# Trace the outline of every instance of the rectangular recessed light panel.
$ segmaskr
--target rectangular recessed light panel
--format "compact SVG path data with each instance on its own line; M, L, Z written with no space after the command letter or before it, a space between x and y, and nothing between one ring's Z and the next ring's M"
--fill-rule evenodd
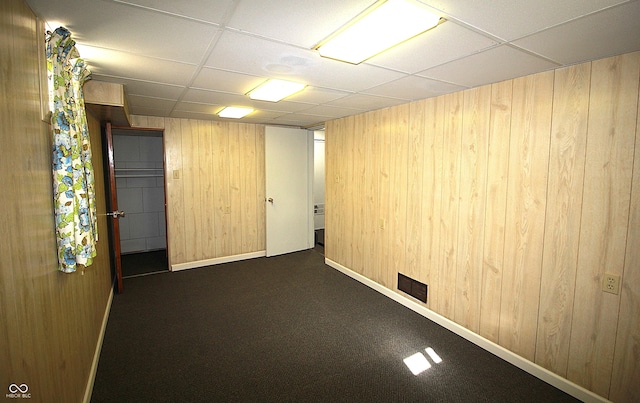
M233 118L238 119L243 117L247 115L252 112L253 112L253 108L233 107L224 107L219 113L218 111L218 116L224 118Z
M247 94L251 99L264 101L277 102L291 95L300 91L305 88L305 84L282 80L270 79L254 89Z
M379 53L420 34L438 25L441 16L432 13L425 5L413 0L388 0L377 3L356 18L353 22L346 25L316 47L321 56L354 64L358 64Z

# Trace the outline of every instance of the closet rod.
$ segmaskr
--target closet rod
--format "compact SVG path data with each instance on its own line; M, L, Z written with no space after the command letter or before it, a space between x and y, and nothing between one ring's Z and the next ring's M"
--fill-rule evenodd
M164 177L164 175L160 174L142 174L138 175L116 175L116 178L136 178L155 177Z

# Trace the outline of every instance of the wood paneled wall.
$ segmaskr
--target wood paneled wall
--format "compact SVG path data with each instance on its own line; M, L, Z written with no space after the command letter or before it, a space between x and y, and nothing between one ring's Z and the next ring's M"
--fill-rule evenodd
M99 124L94 118L89 118L96 182L99 233L98 254L92 266L73 274L65 274L57 271L52 189L51 134L49 125L41 120L38 51L43 49L38 42L45 39L37 34L36 17L22 0L0 1L0 74L0 166L2 188L1 199L3 211L0 215L0 319L0 388L4 397L11 383L28 385L32 402L79 402L84 398L112 285L105 211L100 134Z
M326 128L326 257L395 291L398 271L429 285L427 307L513 352L613 401L634 401L640 394L640 268L640 113L639 109L640 53L632 53L515 79L329 122ZM602 280L605 272L621 275L622 283L619 296L602 292Z
M171 265L204 261L217 258L234 256L265 250L265 207L264 126L260 125L213 121L132 116L133 126L144 127L164 128L165 165L168 245Z

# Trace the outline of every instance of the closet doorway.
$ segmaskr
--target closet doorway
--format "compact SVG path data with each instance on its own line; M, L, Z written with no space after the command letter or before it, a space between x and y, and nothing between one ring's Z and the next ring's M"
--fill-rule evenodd
M315 249L324 255L325 202L325 130L314 130L314 168L313 191L314 215L314 225Z
M119 210L125 211L125 215L119 219L120 243L122 274L123 279L169 271L166 232L166 215L164 163L163 132L157 130L137 129L113 127L112 130L117 200Z

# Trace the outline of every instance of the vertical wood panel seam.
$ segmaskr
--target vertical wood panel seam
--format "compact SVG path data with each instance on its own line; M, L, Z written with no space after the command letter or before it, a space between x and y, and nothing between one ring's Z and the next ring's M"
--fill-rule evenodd
M586 177L587 161L586 162L590 129L589 125L590 121L591 107L591 88L593 77L593 64L589 62L589 79L588 104L586 117L586 136L584 150L584 156L585 162L582 168L582 192L580 206L581 211L578 222L577 244L578 248L575 258L575 263L576 269L574 275L574 291L576 288L578 283L579 265L581 238L582 231L580 230L582 226L584 198L584 193ZM574 292L572 304L572 314L570 319L569 332L569 356L570 358L571 344L574 320L576 316L573 313L575 309L576 297L577 293ZM568 357L564 374L565 379L568 375L569 367L569 359Z
M635 123L636 132L634 138L634 147L631 170L631 180L629 205L626 222L627 222L627 232L625 242L620 279L620 296L618 299L618 305L617 309L618 315L617 319L615 336L613 339L613 354L612 354L615 366L616 350L618 347L618 330L620 327L620 322L622 319L620 315L622 304L622 290L624 283L625 269L627 266L627 249L629 246L629 234L632 229L631 224L631 209L633 202L634 175L635 171L636 154L638 151L638 131L640 115L638 112L638 104L640 101L640 73L636 80L638 82L635 112L636 112L636 125ZM613 376L615 370L613 367L610 373L609 389L607 397L611 396L611 389L614 385Z
M511 82L510 109L509 112L509 144L507 148L507 163L506 176L505 197L508 203L508 200L510 189L508 177L510 177L511 169L510 159L511 151L511 142L513 127L513 113L514 85L513 79ZM502 266L500 286L500 295L499 299L500 303L499 307L500 307L498 326L500 329L500 323L503 317L502 306L502 300L504 285L504 279L505 259L506 249L504 246L506 240L507 228L506 230L507 219L507 215L505 210L503 221L503 229L504 227L503 235L502 258ZM502 345L500 338L501 332L498 328L497 336L497 343ZM506 210L506 203L505 208Z
M184 151L183 144L184 146L183 137L183 119L177 119L176 121L179 131L176 135L179 140L180 144L180 166L182 182L180 188L180 193L178 197L180 200L182 207L183 207L180 213L182 225L182 229L184 232L186 225L186 215L184 207L185 205L185 195L184 191L185 171ZM183 260L187 259L186 246L186 241L183 233L181 241L182 245L181 246Z
M486 177L484 189L483 188L485 201L483 226L486 227L487 221L487 213L489 198L490 181L489 180L489 167L488 162L490 155L492 137L493 119L491 119L493 106L493 85L491 85L491 95L489 107L489 120L487 148L487 158ZM484 267L486 244L486 232L483 240L482 253L481 280L480 299L481 305L484 298ZM480 326L477 333L480 334L482 330L482 310L479 311L479 320Z
M460 239L460 220L461 202L460 198L461 194L462 170L462 158L463 154L462 149L464 145L463 138L464 137L465 101L464 92L460 93L460 99L461 99L459 112L461 116L458 121L460 134L457 153L456 174L456 190L455 194L457 199L455 215L455 239L452 244L455 245L455 250L453 254L453 258L455 263L454 269L456 273L455 274L452 292L454 298L454 302L451 307L451 312L452 318L456 318L456 308L459 303L455 297L456 294L457 280L460 270L460 263L458 259L458 253L460 249L459 245Z
M549 126L549 131L547 134L549 138L548 146L546 152L549 157L547 160L546 169L545 201L544 217L541 238L542 246L541 250L540 271L540 279L538 293L538 301L535 318L536 322L534 338L533 359L534 361L537 354L538 346L537 340L540 327L539 321L541 308L540 305L541 296L543 295L543 282L542 280L544 267L545 245L544 241L546 237L549 202L549 182L551 159L551 150L552 144L551 137L553 133L553 126L555 99L555 94L557 70L554 70L551 91L550 119Z
M636 99L636 105L635 109L636 113L636 126L636 134L634 137L634 149L632 158L631 173L631 180L630 193L632 196L634 187L633 174L635 171L635 166L636 154L638 151L638 146L637 141L638 137L637 130L638 124L640 117L638 113L638 102L640 102L640 75L637 79L638 83L638 91L637 91L639 95ZM626 265L626 262L629 233L631 231L631 227L629 225L627 228L627 242L625 242L624 256L622 268L621 280L624 275L624 269ZM631 219L631 201L630 199L629 209L627 215L627 223L629 223Z
M482 239L477 243L480 250L478 273L477 282L479 283L476 285L478 294L476 297L480 305L482 304L483 283L482 283L484 268L484 246L486 242L487 234L485 223L487 218L487 213L488 193L487 188L489 180L488 175L491 128L492 87L493 86L489 85L487 109L484 113L487 120L484 125L484 146L484 156L483 154L484 164L483 166L484 172L479 173L483 176L484 184L484 189L477 188L484 193L480 199L482 208L479 212L483 219L479 220L481 227ZM477 327L475 330L476 333L480 333L481 325L481 318L482 310L480 306L477 309Z
M588 149L590 128L591 103L593 72L593 64L590 62L589 75L589 82L588 103L586 120L586 135L584 151L585 162L583 168L581 208L577 237L578 250L575 256L575 261L576 269L574 275L574 290L577 288L580 269L579 265L581 252L582 224L584 213L584 195L585 183L587 179L586 171L587 169L587 163L586 158L588 153ZM574 313L577 295L574 291L574 294L572 304L572 314L570 319L569 340L569 351L564 377L568 379L573 336L572 338L574 323L576 316Z

